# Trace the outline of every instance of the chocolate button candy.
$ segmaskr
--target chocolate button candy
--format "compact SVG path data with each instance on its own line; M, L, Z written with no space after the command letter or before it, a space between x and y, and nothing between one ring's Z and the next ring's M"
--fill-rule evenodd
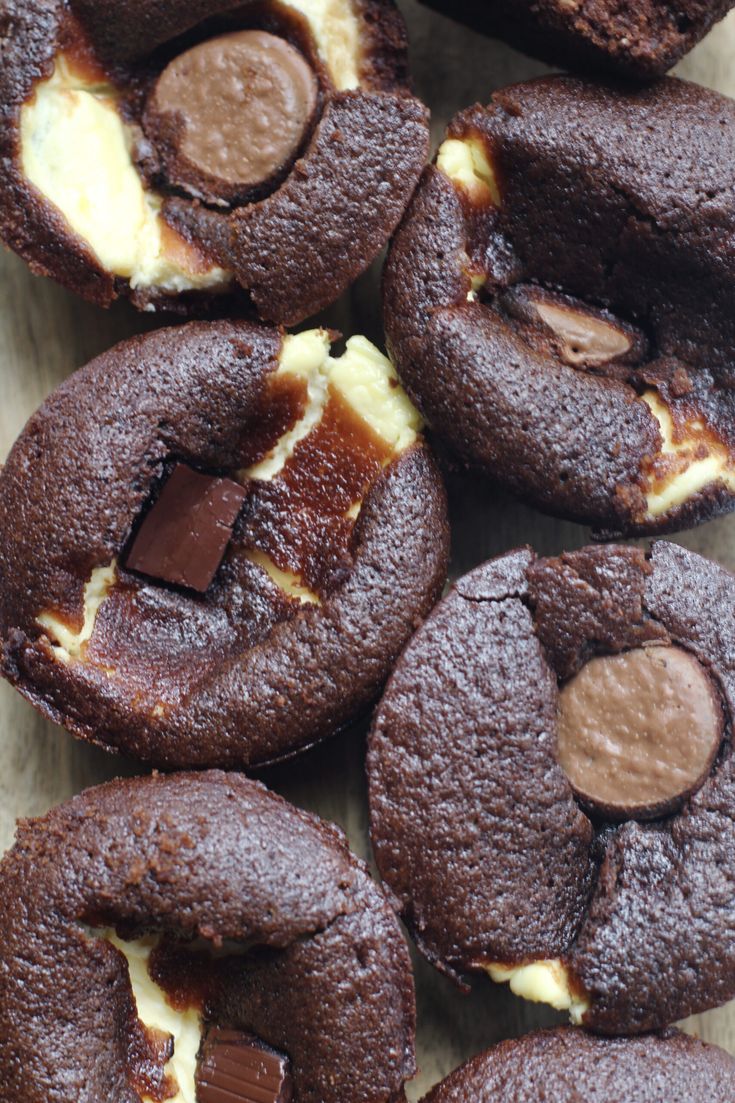
M127 567L161 580L203 592L208 588L220 564L246 493L240 485L228 479L209 477L179 463L163 487L158 498L144 519L127 557Z
M301 53L283 38L258 30L248 30L212 38L176 57L160 75L143 119L147 134L158 148L169 184L212 201L229 202L247 199L260 186L274 180L291 164L302 143L316 108L318 89L317 77Z
M290 1103L294 1094L288 1060L254 1037L235 1030L212 1028L208 1033L203 1046L196 1078L198 1103Z
M720 705L712 684L702 665L689 652L677 647L657 646L591 659L561 691L559 701L558 758L579 798L610 818L651 818L671 810L685 797L700 787L710 770L722 737L723 723Z

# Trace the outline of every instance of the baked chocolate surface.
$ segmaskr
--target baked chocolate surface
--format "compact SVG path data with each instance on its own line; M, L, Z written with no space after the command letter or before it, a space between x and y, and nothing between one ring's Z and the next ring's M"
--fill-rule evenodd
M427 110L409 91L405 24L391 0L331 6L324 17L313 7L227 0L145 3L140 0L27 0L1 0L5 59L0 76L0 237L38 273L50 276L103 307L124 294L138 307L186 313L233 309L279 323L294 324L330 304L374 259L393 231L414 189L428 152ZM49 164L64 160L58 149L51 158L43 143L67 110L66 100L53 98L54 80L74 89L77 128L109 119L98 103L112 104L122 126L107 177L99 163L107 156L109 131L80 170L75 162L65 186L56 188ZM223 71L219 88L199 78L186 82L181 112L155 95L163 73L170 93L177 65L205 65L211 44L254 33L247 77L235 91ZM224 148L211 134L200 136L199 157L192 157L192 122L217 113L223 142L233 148L233 134L241 145L239 170L216 163ZM136 249L127 243L140 231L136 215L118 250L110 249L105 218L114 238L132 203L152 207ZM61 205L75 188L91 188L97 223L83 213L78 224ZM258 130L252 103L259 96L269 104L267 133ZM49 92L41 122L34 127L27 109L38 103L39 90ZM241 104L244 126L236 128L229 117ZM78 149L78 129L63 144ZM241 180L245 161L258 166ZM278 126L283 135L277 151L272 146ZM33 172L34 156L41 162L40 179ZM118 189L125 161L126 185ZM298 83L303 98L290 94ZM286 69L293 80L284 87Z
M436 165L428 167L391 248L383 282L387 338L404 383L430 424L461 457L546 511L589 524L604 534L661 532L687 527L733 507L735 484L735 444L732 433L735 256L729 244L735 233L735 108L729 99L685 82L666 78L642 90L554 76L506 88L487 107L475 106L454 117ZM563 317L573 322L571 334L558 331Z
M459 0L451 4L446 0L422 0L428 5L478 30L504 39L517 48L537 56L553 65L577 70L582 69L597 73L606 69L634 79L650 79L664 74L703 38L715 23L726 15L732 6L732 0L599 0L593 3L582 0Z
M403 1081L413 1073L414 999L409 954L391 909L362 862L352 856L339 829L293 807L255 781L213 772L116 781L87 791L39 819L20 823L16 843L0 864L2 940L0 944L0 1096L17 1102L96 1103L101 1099L132 1103L145 1093L159 1099L166 1055L138 1020L125 958L110 942L94 937L88 928L113 927L127 940L152 932L163 935L163 946L194 964L172 996L179 1008L197 1007L204 1024L248 1032L287 1058L295 1103L384 1103L401 1098Z
M688 1103L697 1097L714 1103L729 1103L735 1089L735 1060L721 1049L674 1030L633 1039L599 1038L578 1029L569 1028L536 1032L515 1040L505 1041L461 1066L425 1097L426 1103L536 1103L541 1099L562 1100L568 1103Z
M80 737L166 767L223 765L254 766L289 755L344 727L375 700L400 649L437 599L446 576L448 545L445 493L434 460L419 434L396 453L334 392L316 424L294 447L280 472L271 478L260 472L261 462L310 412L304 379L281 370L287 344L302 340L254 323L191 323L127 341L93 361L60 386L31 418L0 475L0 610L2 672L36 707ZM239 482L247 494L214 580L203 594L137 573L124 565L138 526L176 464Z
M733 816L735 798L731 736L735 635L728 612L735 601L735 577L718 565L680 547L660 541L649 553L623 546L592 547L542 560L528 550L513 551L461 578L407 646L392 675L373 721L368 762L373 847L380 872L398 899L403 916L423 953L438 967L455 976L502 966L502 980L532 962L553 963L556 978L563 973L568 1005L587 1027L603 1033L640 1033L723 1003L735 995L735 874ZM648 822L615 823L583 812L556 755L558 690L593 658L671 646L682 648L702 665L722 703L725 734L709 776L669 814Z

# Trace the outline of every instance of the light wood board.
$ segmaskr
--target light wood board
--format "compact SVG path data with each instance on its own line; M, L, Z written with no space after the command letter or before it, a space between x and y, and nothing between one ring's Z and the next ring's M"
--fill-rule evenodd
M54 386L77 367L118 340L157 324L121 303L106 313L83 303L48 281L33 277L16 257L0 254L0 457L4 457L27 418ZM120 773L137 773L136 765L84 745L43 720L4 683L0 685L0 851L11 844L15 817L36 815L81 789ZM499 1038L516 1035L533 1027L561 1021L560 1015L521 1002L488 982L477 982L471 995L464 996L423 962L415 959L419 1011L418 1053L421 1072L408 1093L414 1099L461 1061ZM486 40L408 0L404 6L411 33L417 90L432 108L435 140L454 111L477 100L485 102L494 88L543 72L544 67L498 43ZM453 528L453 575L461 572L506 549L528 541L545 555L584 544L589 536L585 528L547 518L513 501L480 479L461 479L450 485ZM341 823L358 853L367 854L366 805L363 777L364 731L358 730L312 752L292 765L267 772L266 781L289 798ZM681 74L735 97L735 12L680 65ZM363 332L381 343L378 289L379 267L375 266L327 316L344 333ZM715 521L675 539L735 569L735 516ZM735 1008L735 1004L692 1019L687 1027L735 1052ZM112 377L99 403L115 402L115 382Z

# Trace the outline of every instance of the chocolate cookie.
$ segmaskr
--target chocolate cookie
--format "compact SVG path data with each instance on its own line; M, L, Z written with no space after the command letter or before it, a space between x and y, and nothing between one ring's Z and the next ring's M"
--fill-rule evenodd
M671 78L639 91L557 76L499 91L487 108L476 106L455 117L434 165L428 168L395 240L385 272L385 315L388 338L402 379L429 422L463 458L549 512L587 523L608 534L661 532L688 526L732 508L735 501L735 358L735 254L728 244L735 234L735 105L727 98Z
M573 1020L602 1033L635 1033L655 1029L735 997L735 762L730 744L735 691L735 577L716 564L673 544L659 542L648 555L630 546L591 547L543 560L528 549L511 552L462 577L413 638L399 660L374 718L368 761L373 845L380 872L397 897L403 915L424 955L450 976L483 971L520 995L570 1011Z
M596 0L595 4L580 0L480 0L455 0L422 0L433 8L482 32L502 38L517 48L539 57L553 65L595 72L609 70L634 79L650 79L664 74L702 39L716 22L724 17L733 5L733 0Z
M538 1103L539 1099L569 1103L688 1103L696 1098L714 1103L731 1103L735 1089L735 1060L722 1050L675 1031L629 1039L600 1038L574 1028L534 1032L519 1039L504 1042L460 1067L425 1097L425 1103Z
M448 544L445 495L435 463L420 435L421 420L398 384L391 364L365 338L351 338L342 357L330 357L330 334L319 329L292 336L255 323L191 323L127 341L93 361L59 387L28 422L0 475L0 659L2 672L36 707L80 737L166 767L215 765L252 766L287 756L340 729L373 702L403 645L437 599L446 575Z
M211 1103L390 1103L403 1099L402 1085L414 1072L414 998L409 953L389 905L337 828L297 809L252 780L214 772L115 781L89 790L38 819L20 823L15 845L0 864L0 1096L15 1103L79 1103L159 1101Z
M3 54L0 84L0 237L33 267L101 306L126 295L142 310L168 309L181 313L229 305L274 322L293 324L332 303L371 262L392 233L414 189L428 152L427 111L409 91L405 26L392 0L336 0L328 4L299 0L160 0L0 0Z

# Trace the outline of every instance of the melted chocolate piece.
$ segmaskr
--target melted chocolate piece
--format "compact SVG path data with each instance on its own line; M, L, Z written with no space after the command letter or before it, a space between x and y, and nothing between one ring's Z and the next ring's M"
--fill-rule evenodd
M197 1103L291 1103L293 1091L288 1059L266 1045L254 1036L238 1031L212 1027L204 1040L196 1076Z
M259 30L248 30L215 37L198 45L175 58L160 75L145 113L145 130L158 149L169 184L214 202L235 202L250 198L260 187L276 180L294 161L315 113L318 96L318 79L303 55L284 38Z
M701 786L709 773L724 733L722 711L711 680L700 663L688 652L679 647L655 646L592 659L559 693L558 758L578 796L609 818L652 818L674 809L683 799Z
M126 562L128 568L167 582L203 592L208 588L221 562L246 493L240 485L230 480L203 475L182 464L178 464L144 519L129 551Z

